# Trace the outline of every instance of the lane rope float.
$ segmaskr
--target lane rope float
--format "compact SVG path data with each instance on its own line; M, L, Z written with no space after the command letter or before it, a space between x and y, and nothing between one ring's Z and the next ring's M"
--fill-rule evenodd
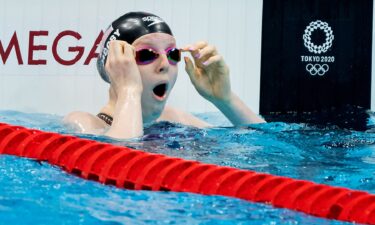
M109 184L121 188L140 190L187 192L209 195L220 195L239 198L250 201L270 204L274 206L298 211L318 217L361 223L375 224L375 195L362 191L358 191L300 180L285 177L226 167L166 156L161 154L148 153L143 151L80 138L72 136L64 135L0 123L0 154L6 154L46 161L82 178L97 181L104 184Z

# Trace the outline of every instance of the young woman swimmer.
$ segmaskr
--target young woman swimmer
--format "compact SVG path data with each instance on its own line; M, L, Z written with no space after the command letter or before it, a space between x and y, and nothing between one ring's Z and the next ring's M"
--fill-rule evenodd
M64 122L74 126L79 131L83 133L102 134L115 138L123 139L143 136L143 125L157 121L169 121L203 128L211 125L188 113L166 106L166 102L177 78L178 69L177 64L180 60L182 52L189 52L193 59L184 56L185 69L189 76L192 83L199 94L212 103L235 125L266 122L250 110L231 90L229 75L229 70L222 57L217 51L215 47L203 41L192 44L180 49L176 47L176 41L168 25L158 16L144 12L130 12L115 20L107 30L101 43L102 47L97 63L98 70L102 78L110 84L109 93L109 101L100 111L100 113L96 116L83 112L72 112L64 118Z

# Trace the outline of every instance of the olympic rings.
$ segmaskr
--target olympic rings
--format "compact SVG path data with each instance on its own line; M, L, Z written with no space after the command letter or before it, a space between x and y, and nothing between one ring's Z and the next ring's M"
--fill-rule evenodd
M330 67L326 64L320 65L322 64L312 64L310 63L306 65L306 71L307 71L313 76L317 75L322 76L327 72L328 72L329 68Z
M312 22L306 27L304 35L303 34L304 46L311 52L317 54L319 54L327 52L328 50L332 45L334 38L333 32L331 28L328 24L327 22L323 22L323 21L318 20ZM313 31L317 30L318 29L323 30L326 36L325 40L327 41L321 45L315 45L311 40L311 36Z

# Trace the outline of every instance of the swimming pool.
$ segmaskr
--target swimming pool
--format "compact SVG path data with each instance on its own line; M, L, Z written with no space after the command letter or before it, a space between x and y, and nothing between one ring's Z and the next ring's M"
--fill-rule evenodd
M342 222L322 219L284 209L277 209L264 204L256 204L236 199L216 196L206 196L184 193L137 191L123 190L80 179L46 163L9 156L0 156L1 179L0 184L0 220L7 224L142 224L146 223L155 224L346 224ZM86 135L80 136L98 140L164 154L198 161L274 174L366 191L374 193L375 188L373 179L374 161L373 151L375 139L375 135L370 131L363 132L338 129L334 127L319 128L302 124L272 123L239 128L221 127L203 130L167 123L160 123L147 128L144 138L120 142L101 137ZM61 117L47 114L28 114L10 111L0 111L0 122L62 133L71 133L60 124ZM218 114L206 114L199 117L207 117L212 123L224 126L228 125Z

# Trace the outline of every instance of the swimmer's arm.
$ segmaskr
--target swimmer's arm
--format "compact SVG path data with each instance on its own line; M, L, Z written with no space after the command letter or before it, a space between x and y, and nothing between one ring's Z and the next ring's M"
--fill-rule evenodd
M123 88L118 95L117 100L114 112L112 125L104 135L114 138L121 139L125 139L138 137L143 135L143 125L141 103L141 95L139 91L131 88Z
M64 117L63 122L65 125L71 128L75 131L81 133L99 135L105 135L113 138L124 139L138 137L143 135L143 128L141 107L140 98L140 94L135 94L130 91L124 91L124 94L121 94L116 103L113 118L112 126L109 127L104 121L100 119L96 116L86 112L73 112Z
M109 52L105 68L109 76L111 83L111 87L117 98L114 108L112 127L104 134L110 137L120 139L125 139L138 137L143 135L143 123L142 118L141 97L143 89L141 76L136 63L134 52L135 52L134 47L124 41L114 41L116 40L110 42Z
M166 121L184 124L184 125L193 126L199 128L213 127L212 126L212 125L198 118L191 114L175 108L168 106L166 106L161 115L158 119L157 121Z
M103 134L107 126L105 122L100 119L96 116L86 112L75 111L70 113L66 116L64 117L63 121L64 125L65 125L72 129L76 132L90 134L98 135Z
M254 123L262 123L266 122L265 120L253 112L237 95L232 92L231 91L231 95L229 99L225 101L211 101L231 122L234 125L244 125Z
M193 85L200 95L212 103L231 121L233 125L241 125L255 123L266 122L249 109L231 90L229 75L229 68L226 64L222 56L218 52L215 46L211 45L203 41L183 47L182 51L189 52L193 58L193 60L188 57L184 57L185 63L185 69Z

